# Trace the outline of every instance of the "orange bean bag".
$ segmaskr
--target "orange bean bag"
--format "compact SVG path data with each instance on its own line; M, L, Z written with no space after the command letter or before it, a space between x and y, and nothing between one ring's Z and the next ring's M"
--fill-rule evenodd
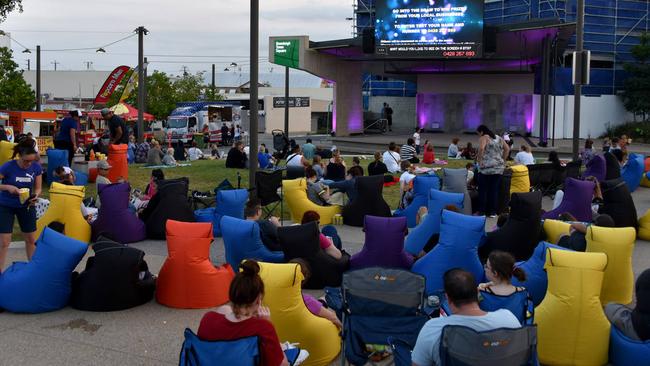
M191 223L169 220L166 224L166 233L168 248L168 256L160 271L157 283L156 300L161 304L175 308L210 308L225 304L229 299L229 285L235 274L228 263L220 267L214 267L209 258L209 249L213 239L211 223Z
M110 170L108 175L108 179L113 183L117 182L121 178L128 181L128 160L127 156L128 144L121 144L117 145L111 144L109 148L107 161L112 168Z

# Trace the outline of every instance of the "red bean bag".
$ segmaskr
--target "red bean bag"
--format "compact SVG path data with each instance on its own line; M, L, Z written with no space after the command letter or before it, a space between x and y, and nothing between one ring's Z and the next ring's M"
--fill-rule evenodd
M169 220L166 224L166 233L168 248L168 256L160 271L157 283L156 298L159 303L174 308L210 308L225 304L229 299L229 285L235 274L229 264L217 267L212 264L209 257L209 249L213 239L212 223L191 223Z

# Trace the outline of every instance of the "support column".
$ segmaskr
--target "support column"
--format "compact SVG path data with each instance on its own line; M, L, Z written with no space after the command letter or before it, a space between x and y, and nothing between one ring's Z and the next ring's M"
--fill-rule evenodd
M359 133L363 133L363 108L362 85L362 68L360 63L345 62L340 65L337 69L335 81L334 100L334 111L333 128L336 132L336 136L347 136L351 134Z

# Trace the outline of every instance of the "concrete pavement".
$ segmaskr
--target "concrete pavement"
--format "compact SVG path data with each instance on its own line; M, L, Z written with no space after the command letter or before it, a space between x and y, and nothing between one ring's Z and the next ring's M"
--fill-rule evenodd
M14 366L23 365L37 366L42 365L178 365L178 357L183 337L183 330L188 327L196 331L200 320L206 310L183 310L167 308L152 301L145 305L124 311L104 313L85 312L67 308L51 313L32 315L0 313L0 365ZM146 252L146 259L152 272L158 273L166 257L167 251L165 241L146 241L132 245ZM360 228L341 226L339 230L345 249L352 253L358 252L363 245L364 235ZM650 268L650 242L637 241L633 257L635 277L646 268ZM633 195L639 216L650 208L650 189L640 188ZM211 260L217 264L225 263L222 238L217 238L211 248ZM24 250L21 243L14 243L9 251L8 262L24 260ZM76 270L84 269L86 258L93 252L89 251ZM545 197L543 205L548 210L553 203ZM491 218L485 227L492 228L495 222ZM313 295L321 295L316 290Z

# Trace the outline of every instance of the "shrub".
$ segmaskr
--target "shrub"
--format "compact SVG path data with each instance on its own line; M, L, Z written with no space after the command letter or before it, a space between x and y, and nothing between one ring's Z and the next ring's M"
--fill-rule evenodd
M599 137L603 138L608 137L610 138L615 137L619 137L622 135L626 135L630 138L639 142L643 142L645 143L650 142L650 122L629 122L614 126L608 125L604 134Z

